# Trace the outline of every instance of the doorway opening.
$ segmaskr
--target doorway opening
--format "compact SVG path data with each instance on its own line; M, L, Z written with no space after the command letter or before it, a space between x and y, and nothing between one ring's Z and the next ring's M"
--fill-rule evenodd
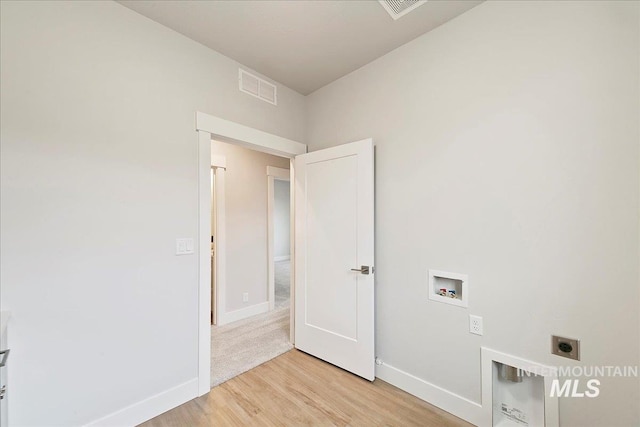
M198 374L196 395L201 396L210 392L211 386L211 315L212 303L211 270L211 237L212 232L211 215L211 169L212 165L211 146L211 139L222 141L290 159L290 168L293 172L292 159L296 156L308 152L305 144L255 129L250 127L201 112L195 112L195 129L197 133L198 162L198 272ZM226 278L224 258L225 254L226 238L223 226L213 233L216 247L215 268L217 281L216 292L221 304L220 285ZM219 196L219 188L224 191L224 181L226 169L226 165L216 168L215 178L216 192ZM290 342L294 344L294 308L290 315ZM291 300L294 301L295 287L295 271L292 267L291 292ZM216 198L218 210L224 202L224 198ZM292 241L291 253L293 266L294 264L295 248ZM216 218L217 226L224 222L225 218Z
M212 139L211 144L212 189L211 220L212 233L211 244L212 309L211 346L211 387L216 386L291 349L290 334L291 300L290 295L291 215L289 159Z
M375 377L374 312L374 146L371 138L307 153L307 147L303 144L209 115L196 113L196 128L198 132L199 208L198 258L199 262L199 345L198 392L200 396L208 392L211 382L211 271L210 248L211 220L211 139L221 140L289 159L292 179L291 205L295 207L291 234L295 236L291 244L292 267L291 300L290 343L304 351L369 380ZM225 286L227 263L222 262L227 254L225 228L219 225L227 219L220 215L221 198L217 198L215 239L217 319L222 315L220 308L226 301L220 297ZM223 172L214 179L217 196L226 176ZM245 269L254 267L247 262ZM269 306L268 301L258 302Z

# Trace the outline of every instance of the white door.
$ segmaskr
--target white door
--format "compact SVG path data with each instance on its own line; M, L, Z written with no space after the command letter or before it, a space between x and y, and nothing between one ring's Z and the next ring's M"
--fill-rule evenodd
M369 380L375 378L374 347L374 162L373 140L368 139L297 156L295 161L295 347Z

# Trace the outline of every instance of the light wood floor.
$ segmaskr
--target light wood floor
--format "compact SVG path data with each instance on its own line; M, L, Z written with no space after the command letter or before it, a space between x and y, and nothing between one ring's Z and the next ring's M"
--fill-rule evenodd
M297 350L292 350L211 390L209 394L192 400L141 425L147 427L188 426L421 426L468 426L471 425L378 379L371 383Z

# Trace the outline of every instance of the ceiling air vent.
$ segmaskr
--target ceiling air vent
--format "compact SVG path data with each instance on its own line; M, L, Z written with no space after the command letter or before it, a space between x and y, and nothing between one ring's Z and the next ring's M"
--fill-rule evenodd
M240 69L239 72L239 89L243 92L275 105L277 105L277 90L276 86L244 70Z
M410 12L420 6L426 3L426 0L378 0L394 20L396 20Z

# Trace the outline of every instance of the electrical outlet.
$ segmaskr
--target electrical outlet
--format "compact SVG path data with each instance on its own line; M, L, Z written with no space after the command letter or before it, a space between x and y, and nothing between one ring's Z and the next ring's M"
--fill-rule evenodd
M469 315L469 332L473 334L479 335L483 335L483 321L482 317L473 315Z
M552 354L567 358L576 360L580 361L580 340L569 338L552 335L552 341L551 352Z
M243 301L244 302L248 302L249 300L249 296L248 292L244 292L242 297Z

